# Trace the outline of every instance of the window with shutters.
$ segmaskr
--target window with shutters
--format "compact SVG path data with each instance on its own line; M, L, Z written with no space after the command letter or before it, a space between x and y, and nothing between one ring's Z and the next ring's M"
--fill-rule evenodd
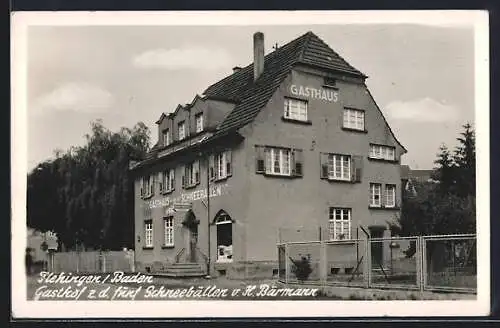
M288 176L291 175L290 160L290 156L291 150L283 148L269 148L271 147L265 149L266 170L266 174L279 175L284 175Z
M382 185L378 183L370 183L370 206L373 207L381 207L381 193Z
M329 236L330 240L338 240L351 239L351 208L341 208L329 207Z
M320 153L320 178L332 181L350 182L354 183L361 182L361 178L363 162L363 158L360 156L341 154L327 153Z
M144 247L148 248L152 248L153 246L153 224L152 220L148 220L144 222L144 239L145 243Z
M200 182L200 174L199 161L194 161L184 166L185 167L184 171L184 175L182 179L183 187L186 188L190 188L195 186L199 184Z
M256 146L256 173L278 176L301 177L303 176L303 158L301 149L275 147L261 146Z
M396 194L396 185L390 184L386 184L385 187L385 207L395 207L396 205L396 198L395 200Z
M171 216L164 218L164 246L166 246L170 247L174 246L174 218Z
M323 173L322 176L330 180L334 180L351 181L351 155L333 154L328 154L323 154L323 158L321 164Z
M232 154L231 150L227 150L215 154L215 155L210 157L210 178L213 180L221 180L226 178L232 175Z
M387 146L382 145L370 144L370 147L369 158L374 159L379 159L383 160L394 161L395 159L395 147Z
M365 129L365 112L361 110L354 109L348 108L344 108L343 115L343 128L354 130L364 131Z
M307 112L308 110L308 105L307 101L297 99L289 98L285 98L284 103L284 118L292 120L303 121L308 121L308 116Z
M173 191L174 189L175 191L175 169L167 169L160 174L160 191L164 193L168 193Z

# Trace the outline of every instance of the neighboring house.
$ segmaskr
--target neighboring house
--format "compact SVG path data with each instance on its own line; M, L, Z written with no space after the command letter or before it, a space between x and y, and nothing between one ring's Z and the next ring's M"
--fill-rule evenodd
M27 247L31 249L31 253L33 257L34 262L47 261L47 252L42 249L42 244L45 242L47 245L47 250L57 250L58 246L58 242L57 237L55 233L49 231L45 233L36 230L28 227L27 234Z
M171 114L162 114L158 120L158 141L144 161L130 164L135 176L135 249L137 270L160 271L176 262L210 262L210 272L236 277L249 277L260 271L271 272L277 269L277 229L284 227L320 227L329 233L326 239L354 239L360 226L374 237L389 236L387 222L400 210L401 196L400 157L407 152L396 138L365 84L366 76L348 63L311 31L264 56L264 37L262 33L254 34L254 63L242 68L234 68L232 74L207 88L202 96L196 96L191 103L178 107Z
M417 195L417 190L416 186L420 184L427 183L439 183L432 178L434 170L430 169L424 170L423 169L413 170L407 165L401 165L401 178L402 182L403 190L407 192L411 192L413 195Z

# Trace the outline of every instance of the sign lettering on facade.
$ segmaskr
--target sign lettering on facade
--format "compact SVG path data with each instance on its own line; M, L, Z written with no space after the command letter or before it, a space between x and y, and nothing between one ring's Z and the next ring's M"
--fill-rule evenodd
M333 102L338 102L338 92L334 90L330 90L325 88L319 89L311 87L299 85L292 84L290 87L290 91L292 95L297 96L310 98L323 100Z
M176 197L166 197L159 199L151 200L147 202L148 206L147 207L151 209L162 207L171 207L176 204L183 203L190 203L194 201L207 198L207 191L204 187L204 189L183 193ZM226 183L221 185L215 185L210 187L210 197L216 197L221 196L226 193L228 186Z

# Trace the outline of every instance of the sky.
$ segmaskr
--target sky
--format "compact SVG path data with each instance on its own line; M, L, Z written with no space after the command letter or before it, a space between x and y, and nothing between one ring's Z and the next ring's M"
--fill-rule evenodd
M201 94L209 85L230 74L234 66L245 66L251 63L253 55L252 34L257 31L264 32L266 53L271 51L274 44L282 45L311 30L351 64L368 76L366 83L397 138L409 152L402 157L402 163L410 165L414 169L431 169L441 143L453 149L462 125L468 122L474 125L474 33L472 26L448 27L394 24L338 25L248 26L32 26L28 28L27 51L27 75L28 170L40 162L53 157L56 149L65 150L84 143L84 135L90 132L90 122L101 119L106 127L114 131L123 126L131 127L140 120L150 127L153 145L157 140L156 121L162 113L174 111L177 105L191 102L196 94Z

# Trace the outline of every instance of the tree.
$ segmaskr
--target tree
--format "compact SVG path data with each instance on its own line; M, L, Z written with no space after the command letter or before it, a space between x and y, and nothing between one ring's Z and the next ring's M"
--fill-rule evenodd
M447 146L443 144L439 149L438 158L434 162L437 166L434 171L432 178L437 181L439 181L439 186L437 189L437 191L443 194L450 192L454 192L456 187L456 177L457 167L449 150Z
M475 217L475 136L470 124L466 124L460 138L458 138L459 145L452 157L446 145L442 145L435 162L437 166L433 177L438 183L423 182L419 183L415 182L416 194L404 193L403 197L401 214L389 223L391 230L401 235L408 236L439 234L449 234L474 233L476 224Z
M133 180L128 168L130 160L142 160L149 149L149 131L145 124L139 122L132 129L123 128L115 134L103 126L102 121L91 122L91 133L86 136L86 143L80 147L71 147L67 152L57 151L55 159L46 161L38 165L28 176L28 226L43 231L52 230L57 233L60 241L69 249L81 244L88 248L109 249L119 249L123 247L134 247L133 232L134 195Z
M462 136L458 138L459 144L456 148L454 156L454 161L459 169L457 176L457 181L460 187L457 191L458 195L465 197L469 195L475 195L476 177L476 161L475 138L475 133L471 125L468 123L463 126L464 130L460 135Z

